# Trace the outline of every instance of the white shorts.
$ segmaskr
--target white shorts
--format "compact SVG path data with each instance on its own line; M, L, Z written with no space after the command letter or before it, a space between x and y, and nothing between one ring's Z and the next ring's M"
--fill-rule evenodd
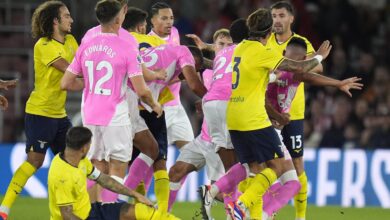
M219 148L234 149L227 127L226 118L227 101L217 100L212 101L204 102L203 107L204 115L208 128L209 134L212 140L216 147L215 151L218 152Z
M292 158L288 150L283 141L283 136L281 134L281 130L275 128L275 132L276 131L278 135L282 145L281 144L282 151L284 154L285 161L286 160L291 160Z
M225 174L224 166L218 154L215 152L213 144L202 139L200 134L192 141L181 148L180 153L176 161L181 161L195 166L197 170L202 169L206 164L206 170L208 178L213 181L217 181L219 178Z
M127 101L129 108L129 113L132 129L132 136L133 138L136 133L149 129L148 128L144 120L140 115L139 112L138 101L138 97L136 93L133 90L129 89L127 91Z
M114 159L123 162L127 162L131 160L133 146L133 142L131 125L121 126L106 126L84 125L91 130L93 135L90 149L87 156L90 159L103 160L110 161L110 159Z
M180 103L179 105L175 106L166 106L164 107L167 130L168 144L172 144L176 141L185 141L189 142L193 140L194 139L194 135L192 127L189 119L184 108Z

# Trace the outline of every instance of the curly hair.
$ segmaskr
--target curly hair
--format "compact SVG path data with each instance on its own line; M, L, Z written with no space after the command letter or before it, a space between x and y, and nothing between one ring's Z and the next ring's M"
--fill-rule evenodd
M34 12L32 18L32 25L31 23L32 29L32 36L35 40L36 39L43 37L51 38L53 34L53 22L54 18L57 18L60 22L60 14L59 10L62 6L66 6L63 2L59 1L46 1L46 2L38 6Z
M249 31L249 37L258 37L263 38L267 36L271 31L273 21L271 13L269 9L261 8L250 14L247 20L247 24Z

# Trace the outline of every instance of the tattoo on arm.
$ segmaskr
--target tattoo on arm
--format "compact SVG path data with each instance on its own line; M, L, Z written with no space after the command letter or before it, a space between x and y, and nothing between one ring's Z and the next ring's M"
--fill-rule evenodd
M296 73L302 73L310 71L312 69L319 64L318 60L313 58L313 59L306 60L302 61L297 61L285 58L276 69L288 71Z
M103 187L112 191L120 194L129 196L133 197L133 194L131 190L126 187L109 176L105 174L101 173L101 175L96 179L97 183L101 185Z
M75 215L74 216L73 210L73 206L71 205L67 205L69 206L60 206L59 209L60 207L61 216L62 216L64 220L81 220L81 218L80 218Z

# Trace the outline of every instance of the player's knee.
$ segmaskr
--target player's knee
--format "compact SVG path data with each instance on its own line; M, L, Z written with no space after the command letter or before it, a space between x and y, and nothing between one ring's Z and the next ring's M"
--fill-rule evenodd
M169 178L171 182L179 182L181 179L185 174L184 169L181 168L180 165L175 165L171 167L169 171Z
M27 162L28 162L32 165L37 169L38 169L43 165L44 159L44 154L42 157L38 156L39 157L32 156L28 156L27 158Z

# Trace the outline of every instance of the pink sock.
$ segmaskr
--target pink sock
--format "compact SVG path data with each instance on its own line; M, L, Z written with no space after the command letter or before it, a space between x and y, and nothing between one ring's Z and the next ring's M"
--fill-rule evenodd
M267 206L268 204L269 206L269 203L275 202L274 199L274 195L277 191L277 190L283 186L280 182L277 182L272 185L271 186L266 192L263 196L263 207Z
M289 201L291 199L298 193L301 187L300 182L296 180L292 180L287 182L283 185L280 184L281 188L280 186L276 191L270 192L270 189L266 194L270 193L269 194L271 195L268 195L270 200L266 202L264 198L264 202L263 209L269 216L276 212L286 205Z
M232 191L229 193L222 193L223 197L223 201L225 206L225 210L227 215L231 215L230 214L227 208L229 203L232 202L236 201L240 194L237 189L237 186L234 186Z
M101 196L102 202L107 203L117 202L118 194L111 191L107 189L103 188L101 192ZM124 179L116 176L110 176L118 182L122 184L124 183Z
M93 187L96 183L95 181L87 179L87 189L89 189Z
M152 159L146 155L141 153L133 162L129 169L128 177L127 178L124 184L124 185L133 190L137 187L140 182L144 179L147 172L150 168L153 163Z
M225 193L229 193L234 191L239 183L247 177L246 170L244 166L239 163L238 163L233 166L232 166L228 172L217 181L213 184L218 187L219 191L220 192Z
M146 174L144 179L145 187L145 191L148 192L149 187L150 187L154 172L154 171L153 167L151 167Z
M187 175L183 177L179 183L175 183L171 182L170 185L170 191L168 205L168 210L170 213L173 203L175 202L177 195L178 192L184 183L187 177Z

